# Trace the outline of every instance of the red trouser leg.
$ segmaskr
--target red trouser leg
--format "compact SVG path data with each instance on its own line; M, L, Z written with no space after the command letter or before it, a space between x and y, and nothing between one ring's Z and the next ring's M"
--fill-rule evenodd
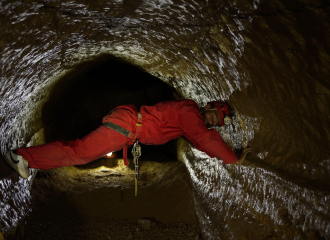
M74 141L57 141L38 146L17 149L17 153L22 156L28 161L30 168L45 169L57 168L58 167L85 164L101 157L108 153L122 149L126 145L128 138L117 132L111 129L101 126L81 139L78 139Z

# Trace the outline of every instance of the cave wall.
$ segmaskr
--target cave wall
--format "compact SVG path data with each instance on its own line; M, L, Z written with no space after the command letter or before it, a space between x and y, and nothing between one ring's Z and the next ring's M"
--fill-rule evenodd
M43 125L41 119L41 110L57 81L85 61L91 61L103 54L111 54L139 67L174 87L183 97L193 99L201 106L210 100L227 99L238 112L236 133L226 128L222 133L226 141L237 148L250 145L253 149L245 166L223 166L221 161L209 158L181 139L179 154L180 159L185 162L190 173L195 195L195 207L205 239L321 239L330 237L329 220L329 181L330 177L329 138L329 67L330 62L329 37L329 4L325 1L307 0L287 1L188 1L75 1L29 1L2 1L0 7L0 62L1 67L0 86L0 130L2 155L9 148L39 144L43 142ZM14 190L12 177L1 179L1 191L9 194L1 202L2 230L6 231L17 225L16 219L20 219L29 211L27 206L14 210L11 198L21 205L29 201L29 184L21 180L18 185L25 189L24 194ZM234 136L243 140L237 146L230 140Z

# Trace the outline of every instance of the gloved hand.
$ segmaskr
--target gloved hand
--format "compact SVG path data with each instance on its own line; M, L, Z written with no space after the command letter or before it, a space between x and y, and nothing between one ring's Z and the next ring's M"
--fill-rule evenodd
M247 154L250 152L251 152L251 148L246 148L246 150L245 148L241 154L240 154L236 163L234 164L238 165L242 165L242 163L243 163L245 159Z

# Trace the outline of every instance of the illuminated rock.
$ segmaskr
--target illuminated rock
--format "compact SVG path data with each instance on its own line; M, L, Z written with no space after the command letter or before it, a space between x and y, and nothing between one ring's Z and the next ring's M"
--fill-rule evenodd
M329 7L325 1L209 1L203 2L189 1L59 1L27 2L3 1L0 6L0 64L1 68L0 87L0 117L1 153L4 154L7 149L40 144L52 138L80 134L80 129L89 130L83 126L76 125L76 133L69 126L67 131L48 132L57 130L50 116L62 108L61 99L70 99L70 94L61 95L72 85L79 87L79 77L84 78L89 70L107 60L110 55L136 66L176 89L176 98L192 98L202 106L209 100L226 99L238 112L235 129L222 129L221 133L229 144L239 151L242 146L251 146L253 150L244 166L223 166L220 160L212 159L196 150L183 140L179 140L179 157L186 165L192 181L196 211L204 239L259 239L330 238L329 210L330 186L329 118L330 114L329 89ZM13 180L5 175L0 181L1 197L0 205L1 227L5 233L15 227L29 211L31 181ZM86 94L85 102L70 102L80 108L86 108L92 111L80 111L80 118L87 116L93 119L96 115L94 110L107 107L99 96ZM109 81L114 77L120 77L109 72ZM123 100L133 93L121 94ZM133 80L123 79L128 86ZM51 105L51 111L46 110L47 103Z

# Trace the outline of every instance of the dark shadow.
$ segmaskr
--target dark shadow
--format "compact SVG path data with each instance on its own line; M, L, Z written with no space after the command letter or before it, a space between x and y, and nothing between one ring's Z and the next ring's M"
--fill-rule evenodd
M19 176L17 172L14 170L1 154L0 155L0 179L10 179L14 182L17 182L19 180ZM0 199L2 199L1 196L1 191L0 194Z
M47 189L43 188L42 191L47 191L47 199L42 199L34 198L31 214L27 217L26 222L24 227L24 231L21 238L18 237L17 234L13 240L21 239L27 240L31 239L35 240L42 239L70 239L69 235L80 233L84 231L85 226L85 222L78 208L72 204L65 193L54 193L51 189Z
M83 137L98 127L102 124L102 118L114 108L120 105L127 104L135 104L138 109L143 105L153 105L159 102L169 100L174 100L176 92L174 88L163 82L159 79L143 71L138 68L110 55L104 55L96 59L79 65L71 72L65 76L56 83L48 101L44 106L42 112L42 120L45 127L45 139L47 143L56 140L73 140ZM176 159L176 146L175 141L173 141L161 146L143 146L143 152L154 151L166 154L169 158Z

